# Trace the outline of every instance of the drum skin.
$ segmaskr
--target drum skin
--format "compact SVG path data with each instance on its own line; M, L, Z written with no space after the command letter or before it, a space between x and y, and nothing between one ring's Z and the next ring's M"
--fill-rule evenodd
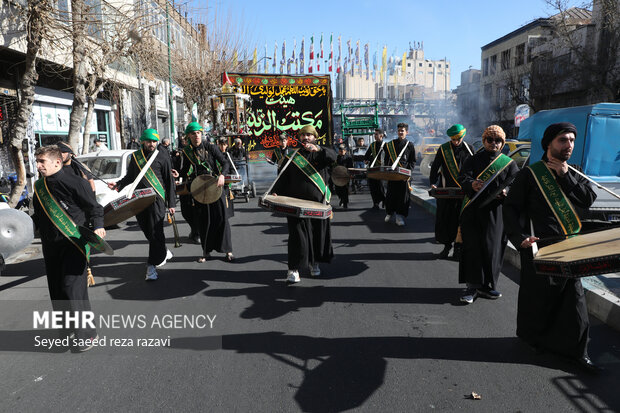
M198 202L204 204L210 204L215 202L221 197L223 189L217 186L217 182L218 178L210 175L198 175L192 182L190 188L193 198Z
M343 187L347 185L350 179L350 175L348 170L345 166L339 165L334 167L331 174L331 177L334 184L339 187Z
M266 195L259 198L258 205L262 208L280 215L287 216L291 216L299 218L329 219L332 215L332 210L331 205L322 203L285 196Z
M34 237L33 222L30 216L24 212L14 209L6 208L8 209L0 209L0 253L5 259L11 255L16 253L29 245L32 241Z
M397 167L393 170L390 166L381 166L377 167L369 168L367 174L368 178L379 180L394 181L400 181L409 180L411 176L411 170L405 168Z

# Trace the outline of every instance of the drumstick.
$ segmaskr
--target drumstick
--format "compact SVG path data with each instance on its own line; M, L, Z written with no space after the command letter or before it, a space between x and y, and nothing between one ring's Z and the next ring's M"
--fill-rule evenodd
M391 169L394 170L395 170L396 165L398 164L400 159L404 153L405 150L408 146L408 142L409 144L408 140L405 145L399 154L399 155L394 163L392 164Z
M579 236L597 232L599 232L612 228L598 228L596 229L592 229L592 230L575 233L566 234L553 236L548 237L539 239L536 243L546 242L553 241L558 241L575 236Z
M273 183L271 185L263 195L263 199L271 191L277 181L281 176L284 171L289 166L297 152L299 151L299 148L297 148L290 157L286 164L280 171Z
M239 175L239 174L233 161L228 151L225 152L228 157L231 164L232 165L235 172L235 175Z
M101 181L107 185L108 183L101 178L95 174L79 161L77 159L75 156L76 155L71 155L72 161L74 161L82 171L83 173L87 172L93 176L95 178Z
M386 141L382 141L380 149L377 154L377 155L373 160L369 168L372 168L374 165L376 161L382 152L385 142Z
M144 176L154 161L159 151L158 149L155 149L152 155L140 172L132 184L127 191L129 198L131 198L136 187L140 181Z
M600 184L581 172L576 169L570 165L567 165L569 169L570 169L576 173L589 181L595 185L600 189L604 190L613 196L619 199L620 199L620 195L619 195L607 188L601 185Z

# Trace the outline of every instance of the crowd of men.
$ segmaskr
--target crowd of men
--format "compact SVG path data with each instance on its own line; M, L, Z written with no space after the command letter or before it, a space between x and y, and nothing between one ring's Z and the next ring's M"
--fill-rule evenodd
M498 287L499 275L508 238L521 254L521 280L518 304L517 335L538 351L550 351L564 355L590 371L597 370L587 354L589 324L583 289L579 280L537 275L534 269L532 245L551 236L566 234L565 228L571 228L571 236L581 228L578 216L557 215L553 205L562 202L586 208L593 203L596 197L588 182L567 167L578 134L574 125L563 123L548 126L542 141L544 158L521 170L501 150L507 140L504 131L497 125L489 126L482 135L483 149L476 153L464 141L467 129L458 123L447 130L450 140L439 147L431 167L430 183L433 188L449 188L462 190L465 199L437 199L435 238L444 247L438 257L446 259L453 248L453 259L459 260L459 282L467 285L460 301L470 305L479 297L494 299L501 297ZM170 151L167 139L161 142L156 129L145 129L132 155L127 174L117 182L109 184L110 189L121 190L138 180L137 188L153 188L157 194L155 202L135 217L149 245L145 278L149 282L158 279L157 269L172 258L163 233L164 219L176 213L176 185L203 181L211 189L220 189L211 201L199 201L190 193L178 195L182 213L190 228L190 238L200 242L203 250L197 262L206 262L214 251L225 254L225 260L233 261L231 229L228 220L234 213L231 193L224 179L233 172L235 162L246 156L241 140L235 140L231 149L226 138L211 142L204 138L201 124L192 121L186 128L177 151ZM89 263L89 243L77 244L70 240L88 223L98 237L105 237L102 207L96 202L92 175L72 157L72 147L62 144L38 148L35 155L40 177L35 186L35 220L40 231L51 300L60 308L73 311L89 310L87 283L84 275ZM383 165L413 170L416 160L415 146L407 139L408 124L397 125L398 138L385 143L385 133L378 128L370 145L358 140L357 158L352 158L343 144L337 150L319 145L319 132L312 126L304 126L294 137L299 146L293 150L288 144L290 136L280 135L280 146L273 151L272 163L277 164L278 176L272 188L273 195L326 204L331 202L330 171L339 165L353 172ZM290 284L300 283L302 272L308 270L311 276L321 275L320 263L329 263L334 255L331 240L331 220L287 216L288 240L286 281ZM403 226L409 213L410 185L407 179L384 181L367 177L373 209L385 208L385 222ZM87 341L77 350L86 351L97 332L77 330L60 334L73 334ZM349 202L349 184L334 186L342 207L346 209Z

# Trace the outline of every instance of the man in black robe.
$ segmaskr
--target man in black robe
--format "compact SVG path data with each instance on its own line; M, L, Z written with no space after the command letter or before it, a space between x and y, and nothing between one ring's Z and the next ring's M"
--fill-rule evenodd
M387 190L385 204L386 212L385 223L389 222L394 215L396 225L401 226L405 225L404 218L408 216L410 197L409 180L393 180L387 182ZM415 163L415 148L412 142L407 140L408 124L402 123L397 124L398 132L398 139L391 141L386 144L384 159L384 165L391 167L398 158L402 151L402 154L396 166L408 169L413 170Z
M441 145L431 165L429 180L432 188L460 188L458 181L458 175L465 160L472 156L472 151L467 144L463 141L466 134L466 130L463 125L455 124L446 133L452 140ZM441 258L447 258L457 235L462 199L438 199L436 201L435 236L437 242L445 245L439 256ZM459 242L454 245L453 257L459 260L462 244Z
M233 261L234 257L232 251L232 236L229 222L229 218L234 217L234 203L233 201L234 197L232 193L231 186L233 184L225 184L223 188L222 198L225 206L225 222L224 239L221 245L225 246L226 260L230 262ZM228 151L228 139L225 137L219 137L217 145L223 155L230 161L230 157ZM218 171L222 171L222 165L217 161ZM230 164L231 168L232 170L232 164Z
M301 148L295 156L303 156L319 175L322 181L323 189L319 188L293 161L288 165L273 188L272 194L308 200L323 203L328 180L328 169L336 160L336 152L332 149L319 146L316 142L318 134L314 126L308 125L298 131L298 138L301 144ZM299 271L306 268L310 267L312 276L320 276L319 262L330 262L333 255L331 239L330 219L297 218L288 216L287 219L289 236L288 243L288 262L287 283L298 283L300 279Z
M551 351L572 358L589 371L597 370L588 356L589 324L585 295L580 278L555 277L537 274L534 267L532 246L537 240L569 234L562 228L573 228L569 232L579 232L580 224L575 213L572 226L570 222L561 222L559 218L546 199L553 195L546 191L546 198L535 178L536 163L520 172L512 185L504 206L504 223L509 240L520 251L521 271L517 319L517 335L533 347ZM551 124L545 131L542 141L544 154L541 162L546 166L569 204L587 209L596 199L596 194L587 180L568 168L567 162L572 153L577 132L575 126L569 123ZM538 249L556 241L537 242Z
M364 157L369 167L376 158L376 160L373 167L382 165L382 161L381 156L379 156L385 135L384 130L377 128L379 129L375 129L374 136L375 141L370 144L368 149L366 152ZM385 190L383 181L369 178L367 180L373 203L373 209L379 209L381 203L385 202Z
M517 165L500 151L505 143L505 133L502 128L496 125L491 125L483 133L484 150L467 159L463 165L458 180L466 195L461 215L461 230L463 241L462 251L459 268L459 283L467 283L467 288L460 300L470 305L480 295L486 298L496 299L502 296L496 288L503 261L504 251L507 243L502 217L502 203L506 191L501 189L514 178L519 171ZM481 195L473 201L471 200L487 182L487 187ZM497 199L490 200L487 205L480 205L498 191Z
M284 159L293 152L293 148L288 145L288 136L283 132L279 137L279 141L280 143L278 147L274 148L271 158L271 163L278 165L278 173L280 170Z
M339 147L339 152L337 156L336 163L338 166L342 166L348 169L353 167L353 159L347 153L346 145L342 144ZM334 189L340 200L339 205L346 209L348 208L349 198L349 192L348 183L343 186L339 186L334 183Z
M58 142L57 145L62 155L63 166L66 170L87 180L94 193L95 190L94 177L91 172L81 165L78 161L74 159L75 154L74 153L71 146L65 142Z
M41 201L39 192L35 189L34 204L34 220L40 232L43 254L46 270L50 297L54 311L64 311L79 312L91 310L87 288L87 279L85 272L88 263L85 254L55 225L47 206ZM39 148L35 153L37 168L47 189L51 195L77 226L85 225L90 221L95 233L101 237L105 237L106 233L103 227L103 208L97 203L94 193L86 180L63 167L61 153L57 146L53 145ZM90 350L97 335L95 329L82 327L75 329L75 338L79 343L77 351ZM60 331L61 338L68 336L70 331Z
M203 139L202 133L203 129L198 122L190 122L185 131L191 143L183 149L184 159L184 164L179 174L186 180L189 186L194 178L200 175L211 175L217 177L217 187L224 187L224 175L230 175L230 162L217 146ZM221 197L211 204L203 204L194 200L193 209L202 245L202 255L197 262L205 262L210 255L211 251L225 253L228 260L232 260L232 245L230 245L230 236L226 237L226 230L230 231L226 218L225 191L222 191Z
M175 214L176 199L174 179L171 172L171 160L167 151L158 151L156 157L148 169L155 175L147 172L135 188L153 188L157 194L155 202L136 216L140 228L149 242L149 248L145 281L157 281L158 275L155 267L161 267L173 256L171 251L167 249L163 227L166 213ZM155 129L146 129L142 134L140 140L143 147L133 153L127 169L127 174L117 182L107 184L112 189L120 190L132 184L156 150L160 138Z

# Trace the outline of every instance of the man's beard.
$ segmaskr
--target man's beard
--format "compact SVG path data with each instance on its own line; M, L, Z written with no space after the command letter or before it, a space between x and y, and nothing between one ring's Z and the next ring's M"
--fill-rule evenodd
M572 154L572 150L567 150L557 151L552 148L550 152L552 157L559 160L563 162L565 162L569 160Z

